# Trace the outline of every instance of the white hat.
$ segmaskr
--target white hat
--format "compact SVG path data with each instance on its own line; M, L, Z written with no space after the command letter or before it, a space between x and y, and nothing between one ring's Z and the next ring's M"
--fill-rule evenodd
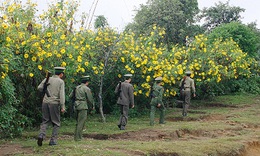
M186 71L185 74L191 74L191 71Z
M161 81L162 79L162 77L159 77L155 78L155 81Z
M134 75L130 74L125 74L124 77L132 77Z
M54 67L54 71L57 72L65 72L63 71L67 68L63 67Z

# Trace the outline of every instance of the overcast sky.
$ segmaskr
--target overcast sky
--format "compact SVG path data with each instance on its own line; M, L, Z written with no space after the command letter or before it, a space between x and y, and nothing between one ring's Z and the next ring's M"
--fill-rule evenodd
M108 22L111 27L115 28L120 31L121 30L130 22L132 22L132 20L136 12L134 10L139 8L140 4L144 4L148 1L146 0L99 0L96 8L92 22L93 22L96 16L100 15L104 15ZM257 22L257 27L260 28L260 0L230 0L230 5L233 6L238 6L242 8L246 9L244 13L241 14L243 18L243 23L247 24L253 22ZM94 1L98 1L96 0L81 0L81 4L79 8L79 12L78 15L81 15L81 12L84 12L89 13L92 5ZM200 10L201 8L208 7L216 5L214 4L220 1L225 3L228 0L198 0ZM53 2L55 0L32 0L33 2L37 2L39 11L46 10L47 7L49 3Z

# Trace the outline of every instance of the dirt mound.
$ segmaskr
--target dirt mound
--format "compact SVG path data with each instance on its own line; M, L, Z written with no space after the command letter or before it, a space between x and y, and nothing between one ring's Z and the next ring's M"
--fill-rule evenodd
M260 156L260 142L256 141L255 141L248 143L241 151L240 153L242 153L238 156Z
M213 114L211 115L203 115L199 117L195 118L196 117L167 117L166 120L171 122L184 121L211 121L222 120L226 120L227 117L224 115Z

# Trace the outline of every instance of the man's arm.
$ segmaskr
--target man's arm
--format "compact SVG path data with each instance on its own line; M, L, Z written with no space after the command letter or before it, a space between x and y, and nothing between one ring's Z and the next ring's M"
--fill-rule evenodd
M93 111L95 108L94 99L91 91L88 87L86 90L87 98L88 102L90 102L92 106Z
M134 108L134 89L132 85L130 86L129 87L129 96L131 108Z
M61 112L65 112L65 108L66 110L65 105L65 85L63 80L60 87L60 98Z

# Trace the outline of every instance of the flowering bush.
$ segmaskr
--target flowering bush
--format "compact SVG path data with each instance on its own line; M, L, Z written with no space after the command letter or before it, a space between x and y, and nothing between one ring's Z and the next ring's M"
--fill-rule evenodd
M134 76L133 82L137 101L145 103L149 102L148 97L150 87L155 77L162 76L165 89L165 96L173 98L177 93L178 84L184 74L185 70L190 70L194 73L192 75L198 87L204 83L218 84L225 80L232 79L236 79L240 77L249 77L252 73L257 71L258 64L254 59L247 56L232 39L224 40L217 40L212 44L207 44L207 38L203 35L196 36L190 44L185 47L181 47L177 45L172 45L170 52L167 47L159 42L166 35L164 30L154 25L150 34L138 36L130 32L118 33L114 30L110 28L101 29L93 31L85 29L83 24L81 24L79 30L74 28L77 23L84 23L84 20L77 22L75 16L78 4L65 2L50 5L48 10L40 15L36 17L36 4L29 1L24 5L19 1L3 1L1 14L0 41L0 82L8 76L13 79L12 80L16 89L17 97L21 103L21 110L28 116L33 116L37 114L39 119L39 111L29 111L39 107L41 99L36 90L38 84L44 78L46 70L52 70L54 66L61 66L66 67L66 93L72 90L72 87L78 82L78 78L83 75L90 75L93 81L92 85L93 91L99 98L99 104L105 99L105 108L111 109L115 102L113 94L114 88L118 80L126 73L132 73ZM106 94L103 98L102 93ZM142 101L140 98L146 98Z

